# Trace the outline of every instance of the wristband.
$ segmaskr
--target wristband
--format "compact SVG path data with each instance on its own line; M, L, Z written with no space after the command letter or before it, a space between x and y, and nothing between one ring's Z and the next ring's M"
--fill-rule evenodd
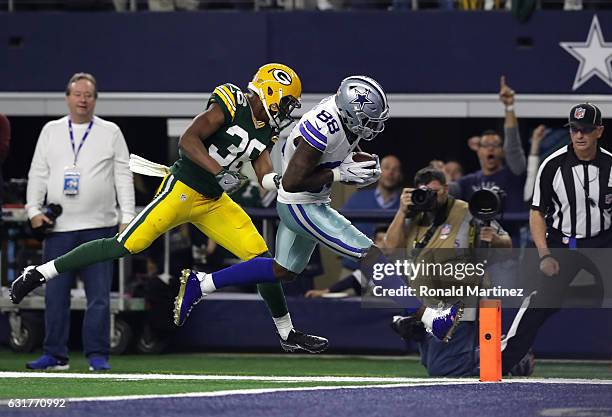
M505 111L508 112L514 112L514 105L509 105L505 107Z
M261 184L262 186L265 190L274 191L278 189L276 178L278 174L273 172L267 174L263 176Z
M551 254L547 254L545 255L541 257L540 257L539 261L540 263L544 260L548 258L551 258L556 260L556 258Z

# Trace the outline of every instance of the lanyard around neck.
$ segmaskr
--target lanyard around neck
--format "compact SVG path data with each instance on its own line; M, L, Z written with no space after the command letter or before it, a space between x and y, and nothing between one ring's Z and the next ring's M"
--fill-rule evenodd
M92 128L93 124L93 118L90 122L85 132L77 149L75 149L74 133L71 121L69 117L68 124L71 144L74 156L74 160L73 165L76 166L77 159L82 147L90 132Z

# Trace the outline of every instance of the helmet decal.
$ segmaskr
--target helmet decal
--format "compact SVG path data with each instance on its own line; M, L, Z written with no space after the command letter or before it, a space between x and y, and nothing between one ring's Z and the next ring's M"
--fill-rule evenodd
M352 104L358 104L360 109L358 110L363 111L365 105L368 104L376 104L367 97L370 93L369 89L364 91L366 92L360 92L357 88L353 89L355 90L356 95L355 99L350 102Z
M284 85L289 85L292 83L292 79L290 75L285 71L281 69L276 68L276 69L271 70L273 76L275 80Z

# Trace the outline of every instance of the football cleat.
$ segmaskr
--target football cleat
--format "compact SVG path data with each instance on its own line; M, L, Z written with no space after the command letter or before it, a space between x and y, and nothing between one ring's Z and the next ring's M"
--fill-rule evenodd
M432 328L426 330L439 339L446 343L450 340L459 323L459 320L463 314L464 306L463 301L458 301L448 308L437 310L433 319Z
M25 296L36 288L45 283L45 278L40 272L35 269L35 266L29 266L24 269L22 273L18 278L14 280L10 288L10 298L13 304L19 304Z
M418 342L423 341L426 332L423 324L415 315L401 316L398 315L393 317L391 325L392 329L406 342L413 341Z
M180 278L180 285L179 292L175 299L174 308L174 324L181 327L185 322L194 306L204 298L206 294L202 293L200 286L200 282L195 272L188 269L184 269Z
M281 347L287 352L293 352L297 350L303 350L312 353L320 353L324 351L328 348L329 343L326 338L305 334L292 328L286 340L284 340L279 336Z

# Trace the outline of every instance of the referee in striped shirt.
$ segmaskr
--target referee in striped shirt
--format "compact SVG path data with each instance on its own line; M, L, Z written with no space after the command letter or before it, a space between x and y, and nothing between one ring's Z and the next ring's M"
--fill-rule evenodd
M568 125L570 129L571 143L550 155L540 166L536 179L530 215L530 227L533 238L541 258L540 270L550 277L560 272L558 262L550 254L549 247L588 248L607 247L610 239L612 196L612 154L599 146L599 141L604 131L601 112L595 105L587 103L574 106L571 110Z
M597 296L604 296L601 275L596 266L585 255L570 249L583 248L603 248L612 247L612 154L600 147L599 141L604 131L600 109L591 103L583 103L572 107L569 117L571 143L555 152L542 162L537 174L530 213L530 230L539 255L539 269L543 276L538 290L524 300L523 308L516 317L506 339L502 342L503 356L503 368L506 373L526 354L534 341L538 330L545 320L557 311L562 299L575 275L583 268L595 275ZM548 308L533 308L534 304L539 307Z

